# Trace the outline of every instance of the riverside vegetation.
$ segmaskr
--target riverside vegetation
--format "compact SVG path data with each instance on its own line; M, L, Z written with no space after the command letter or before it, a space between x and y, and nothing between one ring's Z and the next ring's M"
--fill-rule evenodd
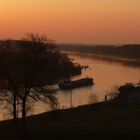
M26 132L26 116L29 109L31 105L31 101L40 101L51 104L51 105L54 110L57 105L57 99L53 96L49 90L42 87L49 84L57 83L60 79L69 77L72 75L81 74L81 68L78 64L74 64L71 59L68 58L67 55L61 54L56 45L53 41L48 39L45 35L30 34L23 40L6 40L0 42L1 47L0 50L0 95L1 103L3 100L3 104L7 104L8 107L10 107L13 118L13 125L16 133L20 128L23 133ZM18 119L19 116L21 116L21 121L19 124Z

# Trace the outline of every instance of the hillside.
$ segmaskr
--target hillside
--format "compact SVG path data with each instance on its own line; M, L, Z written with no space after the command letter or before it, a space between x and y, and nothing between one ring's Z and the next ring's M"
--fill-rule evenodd
M28 131L25 137L25 135L24 135L23 139L57 139L59 138L64 139L71 139L75 138L82 139L92 139L97 138L97 139L101 138L108 139L116 139L125 137L126 138L132 138L136 137L140 135L140 105L120 105L109 103L97 103L99 104L83 106L74 109L51 112L42 114L28 118L27 125ZM0 134L3 139L15 139L15 137L13 134L12 122L11 121L7 121L5 122L1 122L0 125ZM16 138L19 139L22 137L18 135Z

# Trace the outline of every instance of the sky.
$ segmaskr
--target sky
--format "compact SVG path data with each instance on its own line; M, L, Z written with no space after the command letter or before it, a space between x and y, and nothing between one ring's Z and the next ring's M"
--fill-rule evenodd
M140 43L140 0L0 0L0 38L4 39L7 38L13 38L18 39L24 37L28 33L33 33L46 34L50 38L54 40L59 43L73 43L96 44L113 44Z

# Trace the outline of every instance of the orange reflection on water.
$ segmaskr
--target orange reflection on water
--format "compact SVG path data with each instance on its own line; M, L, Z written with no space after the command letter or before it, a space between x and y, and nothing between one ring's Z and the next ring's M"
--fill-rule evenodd
M75 59L75 61L81 64L82 65L88 65L89 67L89 69L83 70L83 72L81 76L79 76L79 78L88 76L94 78L95 80L94 92L98 94L101 98L105 98L104 97L105 92L112 88L113 86L118 85L118 86L126 83L127 82L138 82L140 78L140 66L136 65L136 67L132 65L131 66L129 61L129 63L123 61L123 63L122 64L121 60L116 62L117 61L106 60L106 58L99 59L93 55L88 54L76 53L70 53L69 56ZM132 62L133 64L133 59Z

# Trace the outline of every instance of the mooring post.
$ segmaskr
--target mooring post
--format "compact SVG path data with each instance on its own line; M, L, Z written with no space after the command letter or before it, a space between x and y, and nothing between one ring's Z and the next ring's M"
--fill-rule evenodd
M105 101L107 101L107 95L105 95Z
M72 108L72 91L71 89L70 98L70 108Z

